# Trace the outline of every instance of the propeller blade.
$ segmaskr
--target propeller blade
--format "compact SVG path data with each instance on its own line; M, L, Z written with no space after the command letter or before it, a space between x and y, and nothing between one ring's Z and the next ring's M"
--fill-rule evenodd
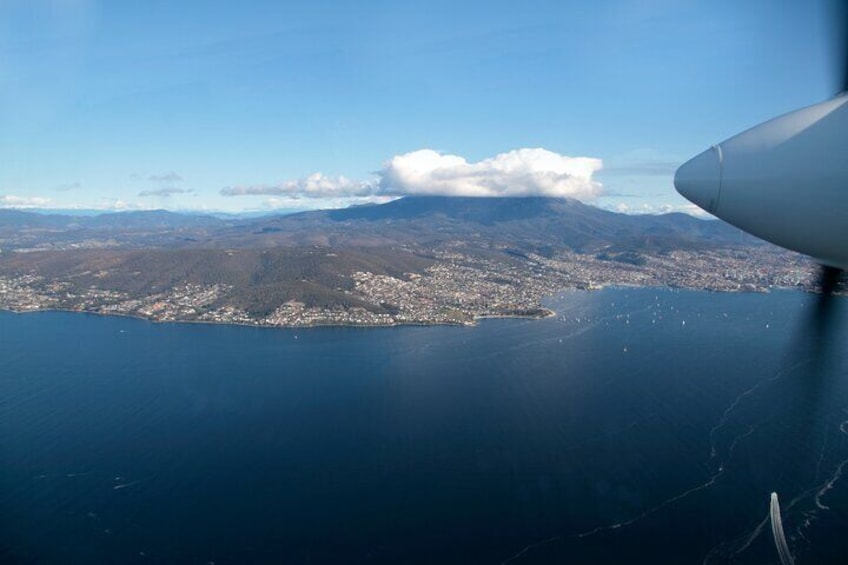
M844 303L834 295L840 284L842 273L840 269L822 266L817 281L818 294L809 296L810 306L804 319L800 321L795 338L787 351L787 356L783 366L799 368L796 389L789 395L798 399L800 430L801 437L809 437L813 432L813 427L821 415L822 405L830 389L833 373L834 355L839 349L835 347L839 341L841 312Z
M817 340L826 338L834 317L833 295L839 287L842 276L842 270L838 268L827 266L822 266L819 277L818 284L820 292L815 309L812 322L814 335Z
M833 17L833 47L835 54L834 60L836 73L834 81L837 89L837 94L848 92L848 1L844 0L831 0L833 7L831 12Z
M823 294L829 296L835 291L841 279L842 271L841 269L835 267L823 266L820 275L819 283Z
M795 561L789 549L783 528L778 496L776 492L772 492L770 499L770 518L773 536L778 554L782 565L794 565Z
M828 373L827 367L832 356L834 343L834 334L839 332L839 328L835 327L839 316L840 305L834 295L839 288L842 277L842 269L821 265L817 285L819 292L815 299L807 319L802 325L795 355L799 358L807 357L810 361L807 384L813 405L818 404L819 399L812 399L821 393L822 381Z

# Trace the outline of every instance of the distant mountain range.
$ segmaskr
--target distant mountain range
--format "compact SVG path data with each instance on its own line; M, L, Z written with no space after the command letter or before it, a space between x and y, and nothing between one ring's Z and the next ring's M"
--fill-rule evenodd
M149 229L153 228L170 229L215 225L224 225L225 221L210 215L176 213L163 210L139 211L113 212L81 215L56 213L48 214L12 209L0 209L0 228L14 227L21 228L49 228L65 230L86 229Z
M154 211L108 213L92 216L50 215L14 210L0 210L0 248L55 249L102 241L113 247L151 247L262 248L285 246L373 247L410 244L431 245L457 241L487 246L504 245L544 253L558 248L591 254L602 250L652 252L760 243L718 220L703 220L679 213L659 215L630 215L606 211L574 200L536 197L505 198L408 197L384 204L253 218L223 218L207 215Z
M275 219L265 219L253 225L267 231L276 229L297 241L299 234L320 232L336 244L355 238L359 243L382 239L407 243L415 242L434 243L455 240L502 243L540 251L551 247L583 252L594 252L604 249L654 251L741 243L740 231L720 221L699 219L683 214L647 215L629 215L607 211L574 200L536 197L513 198L407 197L387 204L299 214Z

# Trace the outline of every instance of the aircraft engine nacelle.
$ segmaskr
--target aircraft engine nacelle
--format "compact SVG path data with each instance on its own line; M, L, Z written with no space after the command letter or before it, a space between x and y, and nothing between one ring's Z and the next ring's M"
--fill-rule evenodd
M681 166L675 174L674 184L679 193L706 211L743 230L773 243L811 256L826 265L848 269L848 95L843 94L831 100L786 114L741 133L703 152Z

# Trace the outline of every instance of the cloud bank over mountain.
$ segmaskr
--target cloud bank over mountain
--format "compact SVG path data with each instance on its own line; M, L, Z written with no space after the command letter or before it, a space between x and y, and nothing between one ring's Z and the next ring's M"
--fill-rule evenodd
M287 196L291 199L423 195L493 197L543 196L554 197L569 197L591 202L602 193L602 185L592 178L602 167L602 160L593 158L565 156L542 148L521 148L471 163L461 156L441 153L431 149L423 149L395 156L384 163L382 169L375 173L375 178L364 181L354 181L342 176L334 177L316 173L303 178L270 185L231 186L221 190L221 194L227 196L258 195Z
M496 197L540 196L577 198L583 200L592 200L600 194L602 185L592 179L594 173L602 168L602 160L585 157L570 157L539 148L525 148L499 154L477 162L469 163L465 158L455 155L443 154L427 149L420 150L394 157L386 163L380 174L380 188L385 194Z

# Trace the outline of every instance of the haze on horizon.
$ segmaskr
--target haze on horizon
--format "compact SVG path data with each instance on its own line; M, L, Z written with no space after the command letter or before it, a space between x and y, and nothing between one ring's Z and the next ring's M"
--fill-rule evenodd
M10 0L0 8L0 208L154 209L242 212L338 207L414 194L481 196L570 196L609 209L628 212L696 211L671 189L675 166L710 143L782 112L829 96L826 10L798 0L776 7L770 2L671 2L666 0L508 3L347 3L330 0L273 5L256 1L231 4L149 2L139 5L88 0Z

